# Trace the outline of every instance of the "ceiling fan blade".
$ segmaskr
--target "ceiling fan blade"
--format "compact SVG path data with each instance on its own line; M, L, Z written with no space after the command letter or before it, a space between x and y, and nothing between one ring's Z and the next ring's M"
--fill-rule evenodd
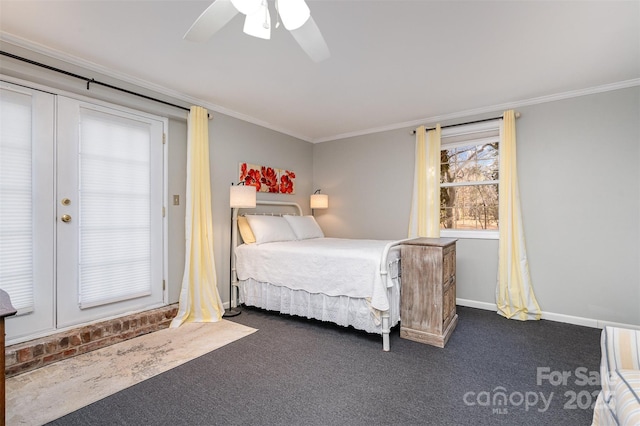
M304 25L310 16L310 10L305 1L303 0L277 0L277 6L280 17L285 28L290 31L297 29Z
M239 12L233 5L230 0L215 0L196 20L192 25L183 38L187 40L200 42L208 39L229 22Z
M263 3L262 0L231 0L231 2L238 11L247 16L256 13Z
M320 31L312 17L309 17L305 24L299 28L291 31L290 32L301 47L313 61L320 62L330 57L329 49Z

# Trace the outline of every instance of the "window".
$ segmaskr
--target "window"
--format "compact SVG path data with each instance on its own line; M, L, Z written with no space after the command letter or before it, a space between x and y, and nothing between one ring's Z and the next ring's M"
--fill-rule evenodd
M498 210L499 156L499 130L495 122L491 122L493 129L486 129L486 125L475 129L466 126L447 129L443 132L441 146L440 207L440 228L444 236L496 238L499 224Z

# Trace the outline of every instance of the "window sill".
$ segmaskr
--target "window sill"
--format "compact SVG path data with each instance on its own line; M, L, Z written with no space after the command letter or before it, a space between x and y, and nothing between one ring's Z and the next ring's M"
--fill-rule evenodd
M499 240L499 230L441 230L440 233L441 237L450 238L472 239Z

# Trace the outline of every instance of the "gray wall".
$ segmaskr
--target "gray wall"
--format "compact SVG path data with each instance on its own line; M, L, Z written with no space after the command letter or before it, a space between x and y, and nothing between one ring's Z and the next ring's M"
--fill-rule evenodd
M629 324L640 325L640 279L639 274L640 226L640 88L636 87L523 108L517 127L520 187L532 278L541 307L546 311Z
M329 208L325 210L316 210L315 215L326 236L352 238L398 239L407 237L409 212L413 181L415 137L411 135L408 129L384 132L358 137L314 144L313 155L314 185L329 196Z
M613 322L640 325L640 277L639 272L640 220L640 87L613 91L519 108L522 116L517 122L518 164L523 216L530 268L535 292L542 310L549 313ZM330 208L315 214L327 235L361 238L405 238L407 233L413 175L415 138L405 129L316 144L313 151L314 185L329 195ZM458 242L458 298L486 304L495 304L498 241L465 239ZM472 120L485 117L468 117Z
M187 146L187 124L185 120L171 119L169 123L167 155L168 174L167 195L168 204L166 208L168 220L167 232L168 258L167 273L168 297L169 303L178 302L180 293L185 259L185 204L186 182ZM180 203L177 207L171 202L174 194L180 196Z

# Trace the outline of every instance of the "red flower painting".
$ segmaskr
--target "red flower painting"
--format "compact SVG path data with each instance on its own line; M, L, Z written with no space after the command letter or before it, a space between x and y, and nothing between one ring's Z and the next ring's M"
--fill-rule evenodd
M246 185L256 187L257 192L279 193L288 194L295 194L295 172L288 170L279 169L271 167L263 166L247 163L239 163L239 181Z
M278 184L278 177L277 172L273 168L269 167L262 166L261 169L262 175L261 179L261 183L266 186L267 190L264 192L274 193L279 193Z
M282 170L280 177L280 193L289 194L294 194L294 188L295 172L287 170Z
M252 186L256 187L256 191L259 192L261 191L261 173L260 168L261 167L245 163L240 163L240 175L239 180L248 186Z

